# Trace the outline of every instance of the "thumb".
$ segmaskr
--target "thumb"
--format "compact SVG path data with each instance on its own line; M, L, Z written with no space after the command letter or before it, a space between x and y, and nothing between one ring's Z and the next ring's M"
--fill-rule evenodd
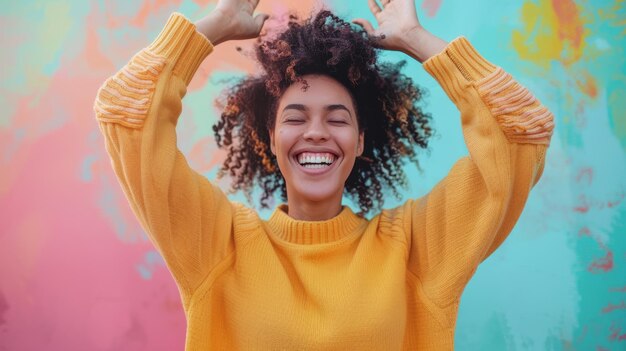
M270 16L266 14L257 14L254 18L254 20L257 25L258 31L260 32L265 22Z
M375 34L375 30L371 23L367 20L365 19L360 18L352 20L352 23L356 24L363 28L369 36L374 36Z

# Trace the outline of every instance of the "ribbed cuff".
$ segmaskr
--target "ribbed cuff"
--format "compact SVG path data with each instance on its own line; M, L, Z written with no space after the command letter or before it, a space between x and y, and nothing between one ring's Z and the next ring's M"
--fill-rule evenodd
M188 84L202 62L213 50L213 45L208 39L197 31L195 25L192 23L180 13L173 13L164 28L153 42L147 49L158 55L163 56L174 65L174 71Z
M426 71L436 79L451 97L460 93L462 88L463 78L467 82L471 82L479 80L487 76L495 71L496 67L481 56L464 36L451 41L444 51L428 59L423 65Z

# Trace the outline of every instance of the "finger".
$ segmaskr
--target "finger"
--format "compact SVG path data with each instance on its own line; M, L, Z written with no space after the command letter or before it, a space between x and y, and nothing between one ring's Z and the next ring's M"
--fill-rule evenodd
M265 14L257 14L254 18L255 23L257 24L258 32L260 32L265 22L269 17L269 15Z
M381 5L382 3L383 8L392 1L390 0L381 0Z
M374 15L375 15L381 12L382 10L376 1L377 0L368 0L368 4L371 11Z
M365 19L359 18L360 19L355 19L351 22L360 26L365 30L368 35L373 36L375 31L374 27L372 25L369 21Z

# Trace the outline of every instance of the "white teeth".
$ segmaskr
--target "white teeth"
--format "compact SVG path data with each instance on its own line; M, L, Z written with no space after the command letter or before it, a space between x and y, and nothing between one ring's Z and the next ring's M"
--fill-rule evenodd
M308 168L320 168L325 167L331 164L335 161L335 156L330 153L313 153L305 152L300 154L299 154L297 158L299 163L304 166ZM317 167L311 167L315 165Z
M302 166L305 168L315 169L328 167L331 165L319 164L306 164Z

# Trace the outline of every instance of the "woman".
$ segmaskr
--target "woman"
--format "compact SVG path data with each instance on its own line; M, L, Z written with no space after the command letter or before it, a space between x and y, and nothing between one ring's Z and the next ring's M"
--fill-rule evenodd
M302 23L294 19L279 37L261 40L256 53L264 73L243 80L228 93L223 115L215 128L218 144L229 151L222 170L232 174L235 189L249 190L256 179L264 191L263 206L273 191L282 190L287 203L277 207L268 221L261 220L253 210L229 201L221 190L190 168L176 146L176 126L187 85L203 59L223 41L258 37L267 15L252 16L258 1L221 0L213 12L195 24L175 13L157 39L101 87L94 108L115 171L134 212L164 258L179 288L187 320L186 350L451 350L460 295L480 262L502 243L521 213L529 192L541 175L554 123L551 113L501 69L482 58L463 37L446 44L421 27L412 0L368 1L379 25L376 31L367 20L354 21L365 29L366 35L325 11ZM425 147L430 131L427 118L415 105L420 93L396 67L378 63L374 46L404 52L420 62L436 78L461 112L464 135L470 155L458 161L447 176L428 195L365 219L341 204L343 192L355 197L364 212L381 205L384 185L394 190L405 180L399 164L404 157L414 158L414 147Z

